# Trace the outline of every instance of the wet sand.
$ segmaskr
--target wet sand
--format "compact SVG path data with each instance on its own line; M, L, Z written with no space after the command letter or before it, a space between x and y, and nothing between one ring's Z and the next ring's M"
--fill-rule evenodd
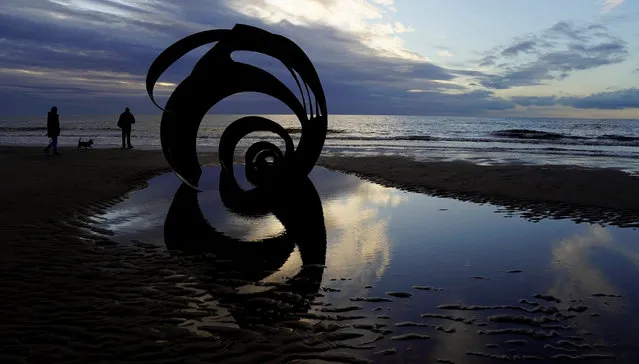
M178 268L175 263L153 250L115 249L107 239L92 239L89 232L80 230L87 224L82 221L83 216L99 211L117 202L131 189L142 186L149 177L167 168L161 153L114 150L77 151L61 149L62 156L46 158L40 148L1 147L0 152L0 168L3 172L0 217L2 224L0 300L0 362L88 362L138 360L156 361L165 357L166 348L161 340L184 341L184 349L202 344L191 340L189 333L176 330L170 313L188 305L185 299L176 294L175 284L166 279L163 284L157 277L168 277ZM208 339L207 346L217 343Z
M23 362L96 362L105 361L168 362L216 362L232 358L239 362L262 362L293 352L303 353L289 358L314 359L308 343L300 339L304 329L282 336L277 345L266 339L260 344L260 359L249 354L236 356L248 347L236 342L261 342L259 338L240 330L215 331L198 335L176 326L188 316L197 317L206 315L206 298L186 273L182 262L156 247L137 244L127 247L118 246L101 236L91 234L86 218L118 202L131 190L142 186L149 177L168 169L160 151L145 151L108 149L81 151L62 149L62 157L45 157L40 148L0 147L0 168L3 172L0 218L3 222L0 260L3 278L0 284L0 361L4 363ZM480 167L459 163L417 163L399 158L377 157L373 158L323 158L321 164L331 168L353 172L382 183L418 191L482 202L493 201L546 214L577 213L577 218L603 218L624 223L637 223L639 180L619 172L549 167ZM317 337L311 341L315 346L334 339L327 329L325 341ZM212 153L207 159L215 161Z
M371 181L388 186L424 193L440 197L449 197L477 203L490 203L501 206L510 211L520 213L525 217L535 220L543 218L571 218L576 221L616 225L626 227L639 227L639 177L611 169L597 169L552 165L545 166L521 165L480 166L465 162L418 162L405 158L384 156L380 157L322 157L320 164L329 168L354 174Z

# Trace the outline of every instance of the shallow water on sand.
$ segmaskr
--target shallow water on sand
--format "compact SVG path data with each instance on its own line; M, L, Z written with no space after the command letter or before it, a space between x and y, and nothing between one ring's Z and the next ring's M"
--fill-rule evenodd
M639 275L639 230L575 223L569 220L532 221L497 211L499 207L457 201L387 188L344 174L317 167L310 175L311 184L288 192L275 215L267 212L249 217L230 212L223 204L218 190L220 167L205 167L201 187L206 190L197 194L180 187L180 181L171 172L152 178L145 189L132 192L128 198L92 220L97 227L113 232L112 239L122 244L141 243L167 246L189 268L187 273L205 285L215 300L215 315L206 318L206 324L248 328L264 332L263 326L334 332L335 345L328 349L378 362L432 362L479 363L502 359L573 360L638 362L639 358L634 334L639 328L639 289L634 281ZM236 177L243 178L243 166L235 166ZM307 325L290 324L298 319Z

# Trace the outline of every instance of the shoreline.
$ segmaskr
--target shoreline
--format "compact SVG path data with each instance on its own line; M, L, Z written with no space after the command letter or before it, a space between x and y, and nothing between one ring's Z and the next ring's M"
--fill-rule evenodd
M546 218L571 218L575 221L639 227L639 176L613 169L558 165L529 165L525 164L479 165L464 161L417 161L409 157L395 156L321 156L316 165L351 174L382 185L409 191L482 204L489 203L534 220ZM61 149L62 157L45 157L40 147L14 146L0 146L0 163L5 171L18 168L21 174L4 182L11 198L3 202L7 211L18 205L21 199L47 197L39 200L42 210L63 216L75 213L90 213L91 208L77 206L120 200L136 186L142 186L151 177L171 170L165 160L161 150L144 149L122 150L118 148L98 148L91 150L77 150L71 147ZM67 168L80 173L79 177L64 182L48 184L42 181L60 179L60 170ZM205 150L198 153L201 164L218 165L217 153ZM8 225L21 223L17 215L9 214L3 217ZM110 170L106 170L95 163L109 163ZM25 184L25 180L42 182L35 185ZM74 184L75 190L64 189L69 183ZM81 196L80 201L75 200L71 192ZM55 190L63 194L55 199ZM30 213L31 218L39 215ZM236 162L243 161L236 156Z
M465 162L488 167L497 166L527 165L532 166L545 166L550 165L559 167L572 166L587 169L613 169L639 177L639 162L638 155L623 153L616 155L610 155L611 150L581 150L569 148L559 152L546 148L537 153L535 148L513 149L508 149L509 143L500 147L488 147L479 149L452 144L428 144L420 146L411 145L403 148L382 143L352 147L327 139L322 152L322 156L331 158L344 157L394 157L429 163L438 162ZM207 139L206 144L199 140L197 147L199 153L208 154L218 152L218 142L213 139ZM37 144L9 143L5 140L0 146L15 148L33 148L42 147L42 143ZM136 144L136 150L147 151L155 151L162 150L158 139L156 145ZM93 149L118 149L120 144L106 144L99 141L93 145ZM65 143L59 144L72 150L78 141L73 139L72 143ZM245 152L248 145L239 145L237 151Z
M414 192L478 203L489 203L502 206L509 210L518 211L535 218L560 217L569 210L578 214L577 218L592 222L617 223L627 219L616 220L603 217L597 220L582 214L579 210L604 209L615 215L629 214L639 223L639 176L612 168L594 168L566 165L503 164L493 165L481 165L466 161L419 161L405 156L354 156L344 155L326 156L322 155L316 165L351 174L386 186ZM115 170L111 172L100 170L108 180L109 186L118 185L117 190L103 196L104 189L79 184L96 192L95 198L99 200L116 198L129 192L133 184L142 184L155 175L171 170L164 158L161 149L141 148L123 151L117 147L77 150L73 147L62 147L63 157L50 157L52 163L63 168L95 168L87 161L82 159L82 155L98 154L98 163L107 161ZM25 163L34 162L31 171L23 170L27 179L55 178L56 170L43 169L40 176L36 170L48 159L43 154L40 147L22 146L0 146L0 158L24 158ZM203 148L198 153L201 164L218 165L217 154L213 148ZM538 207L559 209L561 214L542 214ZM236 153L236 162L243 162L239 149ZM15 162L5 168L16 168ZM118 179L112 177L119 174L123 177ZM48 189L46 184L37 187ZM62 186L50 186L57 190ZM35 191L38 196L44 191ZM91 169L91 173L99 172Z
M148 179L169 169L161 151L102 149L76 151L72 148L61 148L61 157L46 157L40 148L2 146L0 150L0 167L8 175L3 180L2 208L0 216L4 224L0 263L4 269L0 290L0 338L5 350L0 356L3 362L55 362L73 359L91 362L106 360L143 360L151 362L176 356L185 358L197 354L201 360L220 361L229 342L225 337L248 335L244 330L231 328L223 333L213 332L203 336L178 326L187 311L199 307L192 317L206 314L206 309L189 276L189 267L156 247L135 244L124 248L88 230L87 216L102 211L125 198L130 191L143 187ZM632 205L638 199L639 179L621 172L572 168L516 166L504 167L485 167L455 162L416 162L406 158L390 157L322 157L317 165L356 174L379 183L413 191L477 202L500 201L520 211L537 206L537 213L557 207L556 211L569 213L571 208L582 208L581 218L600 218L627 223L639 221L639 203ZM535 200L534 190L540 185L537 191L549 195L544 201ZM202 159L217 161L216 155L200 153ZM580 184L566 183L578 177ZM519 179L527 183L514 183Z

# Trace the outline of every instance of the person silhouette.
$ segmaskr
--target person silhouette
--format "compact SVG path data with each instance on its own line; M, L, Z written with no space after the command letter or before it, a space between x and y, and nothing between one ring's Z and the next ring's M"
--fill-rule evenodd
M59 115L57 113L57 107L54 105L48 113L47 118L47 135L51 140L47 147L44 148L45 153L48 155L50 150L53 149L54 155L60 155L57 148L58 137L60 133Z
M130 140L131 134L132 124L135 124L135 119L133 115L128 107L126 107L124 112L120 114L120 116L117 124L120 129L121 127L122 135L122 149L126 148L129 149L133 148Z

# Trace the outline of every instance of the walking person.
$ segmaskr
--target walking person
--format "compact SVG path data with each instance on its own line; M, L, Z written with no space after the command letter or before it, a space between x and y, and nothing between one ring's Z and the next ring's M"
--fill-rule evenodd
M133 148L130 140L131 134L132 124L135 124L135 119L133 115L128 107L126 107L124 112L120 114L120 116L117 124L120 129L121 127L122 135L122 149L126 148L129 149Z
M48 113L47 118L47 135L51 140L48 146L44 150L47 155L49 155L50 150L53 149L54 155L60 155L57 148L58 141L58 137L60 133L59 115L57 113L57 107L53 106Z

